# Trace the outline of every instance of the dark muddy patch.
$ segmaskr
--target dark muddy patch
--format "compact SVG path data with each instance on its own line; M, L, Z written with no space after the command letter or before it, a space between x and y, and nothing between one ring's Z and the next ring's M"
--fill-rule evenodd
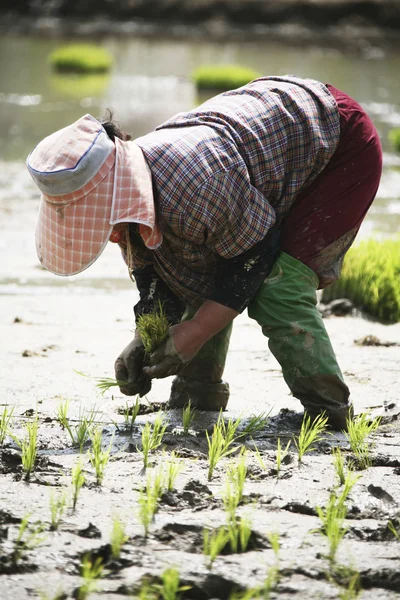
M388 527L388 521L383 522L378 522L373 525L367 525L363 524L359 525L351 525L348 529L347 535L363 541L372 542L391 542L398 543L395 537ZM397 529L399 526L399 520L393 519L393 524Z

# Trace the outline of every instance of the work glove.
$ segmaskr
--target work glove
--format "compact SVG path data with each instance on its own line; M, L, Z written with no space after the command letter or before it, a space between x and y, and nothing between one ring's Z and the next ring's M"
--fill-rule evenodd
M115 362L115 377L118 382L125 382L119 386L122 393L129 396L139 394L140 398L151 390L151 377L144 372L143 368L145 355L145 351L143 343L139 335L136 336L121 353Z
M191 360L191 356L188 360L184 360L178 353L175 346L172 327L169 331L168 337L162 344L151 353L150 357L150 366L143 367L143 371L149 378L164 378L179 373L183 368Z

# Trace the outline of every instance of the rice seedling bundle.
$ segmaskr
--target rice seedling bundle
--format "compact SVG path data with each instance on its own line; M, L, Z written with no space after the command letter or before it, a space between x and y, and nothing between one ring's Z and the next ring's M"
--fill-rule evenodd
M237 65L205 65L197 68L192 75L194 81L198 89L206 89L224 91L240 87L261 76L260 74L252 69Z
M140 335L147 355L151 354L167 337L170 325L161 303L160 302L158 308L153 310L152 312L140 315L137 321L136 328Z
M90 73L103 73L109 71L112 65L112 57L105 48L91 44L70 44L72 45L62 46L56 49L49 57L49 62L53 69L59 72Z
M357 247L350 249L345 258L341 277L337 282L323 291L323 302L344 297L350 299L355 305L366 310L372 315L386 322L393 323L400 321L400 237L383 241L368 240L360 243Z
M400 152L400 128L395 128L389 131L389 140L394 147L397 152Z

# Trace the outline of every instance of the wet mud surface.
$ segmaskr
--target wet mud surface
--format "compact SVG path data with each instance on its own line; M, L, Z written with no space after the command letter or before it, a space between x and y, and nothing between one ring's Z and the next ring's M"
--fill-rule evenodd
M353 458L344 434L326 435L300 464L293 442L277 478L276 453L278 437L284 445L298 434L302 416L299 403L289 395L280 370L256 324L243 314L235 325L225 374L232 392L225 419L243 417L243 429L251 416L270 412L269 420L262 430L239 441L246 452L247 473L243 499L236 513L252 522L248 551L235 553L226 548L209 569L203 550L203 529L214 530L226 523L223 497L227 467L238 459L235 453L221 460L208 482L207 436L219 415L198 412L187 435L183 434L181 410L167 412L168 426L161 448L150 454L150 465L144 472L140 433L146 422L157 419L148 404L164 408L172 380L156 381L131 431L125 428L123 414L127 399L114 391L98 396L93 377L112 377L115 358L130 339L136 295L115 248L110 248L91 271L72 280L60 280L39 269L29 233L36 215L32 207L18 214L11 206L6 215L8 226L2 230L2 240L9 250L9 261L2 264L1 307L1 415L5 406L14 407L13 435L22 437L26 422L39 415L37 462L28 482L24 477L19 446L8 435L0 451L0 600L24 600L42 597L77 598L82 581L81 564L84 556L101 559L104 569L90 598L118 600L137 596L144 579L156 582L167 566L179 569L184 598L229 600L232 594L262 585L271 569L277 564L270 534L279 534L279 579L269 595L270 599L338 599L348 584L348 568L359 574L363 600L389 600L400 597L400 542L388 527L389 520L400 533L400 325L385 326L358 316L328 316L325 321L358 413L369 410L372 416L382 415L382 425L371 438L371 466L361 471L347 501L346 533L338 549L335 562L343 568L332 577L326 536L321 535L317 507L326 507L331 491L339 484L332 460L332 448L341 447L344 458ZM112 446L102 485L98 486L87 452L91 443L83 444L83 467L86 480L73 512L71 475L80 454L56 419L59 405L68 400L71 423L76 424L83 411L96 410L95 421L103 427L103 447ZM174 450L183 464L172 491L162 494L146 539L138 514L140 489L169 459ZM116 516L125 523L127 539L119 558L113 559L110 546L113 520ZM27 514L40 542L35 548L23 547L16 542L22 520ZM50 501L64 492L68 501L58 529L51 531ZM264 462L263 468L256 456L256 446Z

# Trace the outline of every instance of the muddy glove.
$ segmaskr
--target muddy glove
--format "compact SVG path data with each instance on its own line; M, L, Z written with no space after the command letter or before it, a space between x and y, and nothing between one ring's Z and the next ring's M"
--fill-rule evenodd
M120 391L124 394L130 396L138 394L141 398L151 390L151 377L144 373L143 367L145 355L143 343L140 336L136 335L132 341L122 352L117 359L114 366L115 370L115 377L118 381L127 382L120 386Z
M167 339L150 355L150 364L153 366L144 367L143 372L151 378L164 378L172 375L176 375L189 361L190 359L185 361L178 353L176 349L171 329Z

